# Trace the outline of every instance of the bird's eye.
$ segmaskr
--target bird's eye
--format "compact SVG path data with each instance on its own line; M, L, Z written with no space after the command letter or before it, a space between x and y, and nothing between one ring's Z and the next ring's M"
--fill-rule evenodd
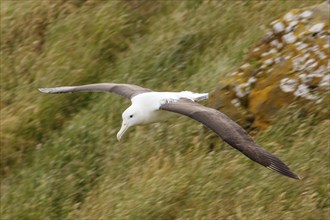
M128 116L131 118L133 118L133 115Z

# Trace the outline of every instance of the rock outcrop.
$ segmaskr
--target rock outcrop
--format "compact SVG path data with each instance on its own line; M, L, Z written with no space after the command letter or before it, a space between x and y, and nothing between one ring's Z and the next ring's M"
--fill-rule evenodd
M210 105L224 112L244 127L252 127L260 129L264 129L270 125L272 121L272 117L282 108L294 102L299 106L306 109L306 111L329 116L330 96L329 97L330 82L330 0L319 5L301 9L294 9L270 24L269 30L259 44L252 49L247 55L242 65L226 79L219 82L218 86L212 93L210 97Z

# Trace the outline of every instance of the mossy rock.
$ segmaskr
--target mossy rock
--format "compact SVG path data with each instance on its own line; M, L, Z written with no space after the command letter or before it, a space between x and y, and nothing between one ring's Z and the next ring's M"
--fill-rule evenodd
M222 111L245 128L252 127L259 129L263 129L272 124L272 119L277 112L282 108L294 103L300 108L309 113L320 115L323 117L329 116L329 110L330 100L329 96L330 84L330 17L329 13L330 9L330 2L328 1L321 4L306 8L293 10L271 23L268 31L258 45L257 45L248 52L242 65L226 79L222 80L210 95L210 105Z

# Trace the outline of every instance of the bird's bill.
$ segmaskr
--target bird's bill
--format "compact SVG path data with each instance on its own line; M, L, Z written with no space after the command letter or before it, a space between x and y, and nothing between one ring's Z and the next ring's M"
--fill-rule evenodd
M124 122L123 121L121 128L117 134L117 140L120 141L121 139L121 138L129 127L128 123Z

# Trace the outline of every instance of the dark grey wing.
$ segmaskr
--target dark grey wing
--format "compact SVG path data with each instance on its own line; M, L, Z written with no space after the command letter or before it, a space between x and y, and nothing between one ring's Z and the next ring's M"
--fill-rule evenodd
M77 86L66 86L62 87L46 88L39 88L39 92L40 91L44 93L63 93L82 92L111 92L120 95L129 99L136 95L147 92L152 92L152 90L140 87L136 85L130 84L126 84L106 83L100 83L96 84L92 84Z
M222 138L227 143L241 152L249 158L254 161L266 167L283 175L296 179L300 179L297 175L290 170L288 166L284 164L281 160L276 157L260 147L258 144L256 144L249 134L241 127L229 118L224 114L214 109L206 107L187 99L180 99L179 101L169 102L161 105L160 109L177 113L185 115L191 118L200 122L212 130Z

